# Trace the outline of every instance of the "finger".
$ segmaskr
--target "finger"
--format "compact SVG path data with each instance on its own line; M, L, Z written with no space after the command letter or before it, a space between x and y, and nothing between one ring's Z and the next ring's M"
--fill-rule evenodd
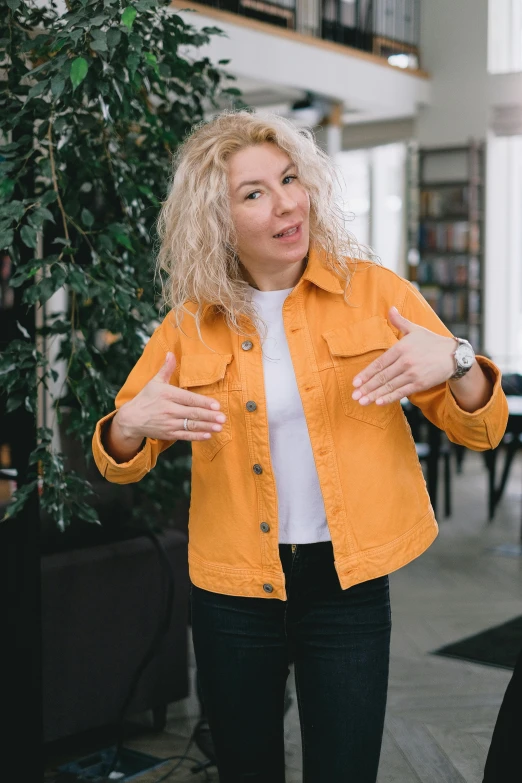
M365 406L377 401L379 399L383 399L395 394L407 385L412 385L411 376L404 373L403 374L397 375L383 386L379 386L374 390L368 393L359 399L359 404Z
M222 430L222 425L226 417L222 414L219 414L219 420L215 419L202 419L194 414L191 416L189 411L187 409L187 415L182 419L173 422L173 426L177 429L185 431L200 432L218 432ZM184 424L186 418L187 424L187 429L186 431Z
M166 358L164 363L154 378L158 382L162 383L167 384L169 383L176 366L176 359L174 354L170 351L166 353Z
M388 314L388 319L392 325L400 331L404 336L419 328L418 326L401 315L396 307L391 307Z
M399 343L397 343L386 351L353 378L353 384L356 388L360 388L364 384L368 382L373 376L384 371L388 367L396 362L401 353L401 348L399 348Z
M172 440L189 441L205 441L211 439L212 434L207 432L196 432L186 431L183 429L175 431L172 435Z
M186 418L190 421L205 423L218 423L223 424L227 418L225 414L219 411L215 411L204 408L187 406L178 404L175 404L172 409L175 418L182 421Z
M417 391L415 384L411 383L407 383L393 392L394 393L384 395L381 397L376 399L376 405L382 406L400 400L404 397L408 397Z
M216 399L177 387L171 387L171 391L170 398L175 402L181 405L193 408L199 408L213 410L220 410L220 404Z
M378 372L368 381L362 386L355 390L352 394L353 400L359 400L373 392L377 389L382 388L391 393L396 386L395 379L404 373L404 367L400 361L397 361L380 372Z

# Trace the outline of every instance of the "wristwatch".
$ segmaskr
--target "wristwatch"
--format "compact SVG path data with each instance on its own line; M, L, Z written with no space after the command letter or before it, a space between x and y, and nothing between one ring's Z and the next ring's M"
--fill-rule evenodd
M457 380L463 377L471 368L475 360L475 353L470 343L466 340L462 338L454 337L458 344L456 350L453 355L455 359L456 369L455 373L450 378L450 380Z

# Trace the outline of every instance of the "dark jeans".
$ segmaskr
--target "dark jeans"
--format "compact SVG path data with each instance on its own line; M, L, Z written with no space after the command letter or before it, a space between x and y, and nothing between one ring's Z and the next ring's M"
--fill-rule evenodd
M494 729L485 767L483 783L508 783L522 780L522 763L520 749L520 743L522 735L522 649L517 660L513 674L504 696Z
M334 566L331 542L298 545L294 554L289 545L280 545L280 555L286 579L288 601L221 595L192 586L192 628L198 673L216 753L221 783L285 783L285 766L283 718L285 683L293 660L303 749L303 783L375 783L381 745L387 690L391 620L387 575L342 591Z

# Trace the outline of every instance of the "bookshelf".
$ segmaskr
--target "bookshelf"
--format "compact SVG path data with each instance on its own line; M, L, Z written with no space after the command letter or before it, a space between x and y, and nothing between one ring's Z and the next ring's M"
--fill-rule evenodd
M477 352L483 347L484 283L484 144L471 141L467 146L411 150L409 185L410 212L408 226L409 249L408 258L408 275L454 335L468 339ZM416 185L417 194L412 193Z

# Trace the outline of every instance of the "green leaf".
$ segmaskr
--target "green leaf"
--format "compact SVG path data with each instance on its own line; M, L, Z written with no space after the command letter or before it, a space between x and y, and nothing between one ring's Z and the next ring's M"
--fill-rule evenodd
M0 146L0 155L4 155L7 153L13 152L19 149L21 145L19 143L15 142L11 142L11 143L4 144Z
M60 51L65 45L69 43L69 38L65 38L58 39L54 45L52 49L52 51L56 53Z
M32 86L28 92L27 98L28 100L35 97L39 96L47 90L49 86L49 79L45 79Z
M148 64L153 67L157 68L157 58L153 53L149 52L145 52L144 54L144 58L147 63Z
M82 57L78 57L73 60L71 65L70 78L73 86L73 90L84 80L87 74L89 65L87 61Z
M40 207L35 210L33 214L33 218L39 222L50 221L56 223L53 214L48 209L44 207Z
M15 184L13 180L7 178L3 178L0 182L0 197L5 198L10 196L14 190Z
M13 241L14 233L12 229L8 229L0 232L0 249L6 249L10 247Z
M136 17L137 13L136 9L132 6L127 6L122 14L121 19L122 24L126 26L129 30L132 29L133 24Z
M100 525L101 524L96 510L92 507L82 503L77 505L77 513L80 518L86 521L91 523Z
M107 22L108 21L110 17L106 14L98 14L91 19L89 20L91 25L94 26L98 26L103 24Z
M130 72L132 77L133 76L137 68L140 61L140 55L135 52L131 52L127 57L126 62Z
M58 98L64 90L65 86L65 80L64 75L60 73L51 78L51 92L54 98Z
M43 63L42 63L35 68L25 74L28 76L34 76L34 75L50 65L53 61L54 60L50 59Z
M23 202L17 200L13 200L2 205L0 205L0 216L3 220L3 218L9 217L16 220L20 220L24 214L25 208Z
M94 223L94 216L87 208L83 208L81 212L81 220L84 225L88 228L92 227Z
M108 51L107 43L106 38L106 32L98 30L93 30L93 39L90 44L92 49L95 51L104 53Z
M85 274L81 268L75 265L72 265L69 270L68 281L73 291L85 297L88 296L89 290Z
M126 248L133 251L133 247L131 242L128 236L124 234L120 233L115 233L114 235L118 243Z
M20 6L21 2L21 0L6 0L7 4L12 11L14 11Z
M19 408L22 403L22 400L18 398L14 397L10 397L7 401L6 408L6 412L8 413L12 412L18 408Z
M35 249L37 246L37 234L36 230L32 227L26 224L22 228L20 234L22 240L26 246Z
M57 200L57 195L56 191L52 190L48 190L43 194L39 200L42 207L45 207Z
M148 197L153 204L159 205L159 201L151 189L151 188L145 185L138 185L138 190L144 195Z
M110 28L107 33L107 42L109 50L113 50L119 43L121 39L121 31L116 28Z

